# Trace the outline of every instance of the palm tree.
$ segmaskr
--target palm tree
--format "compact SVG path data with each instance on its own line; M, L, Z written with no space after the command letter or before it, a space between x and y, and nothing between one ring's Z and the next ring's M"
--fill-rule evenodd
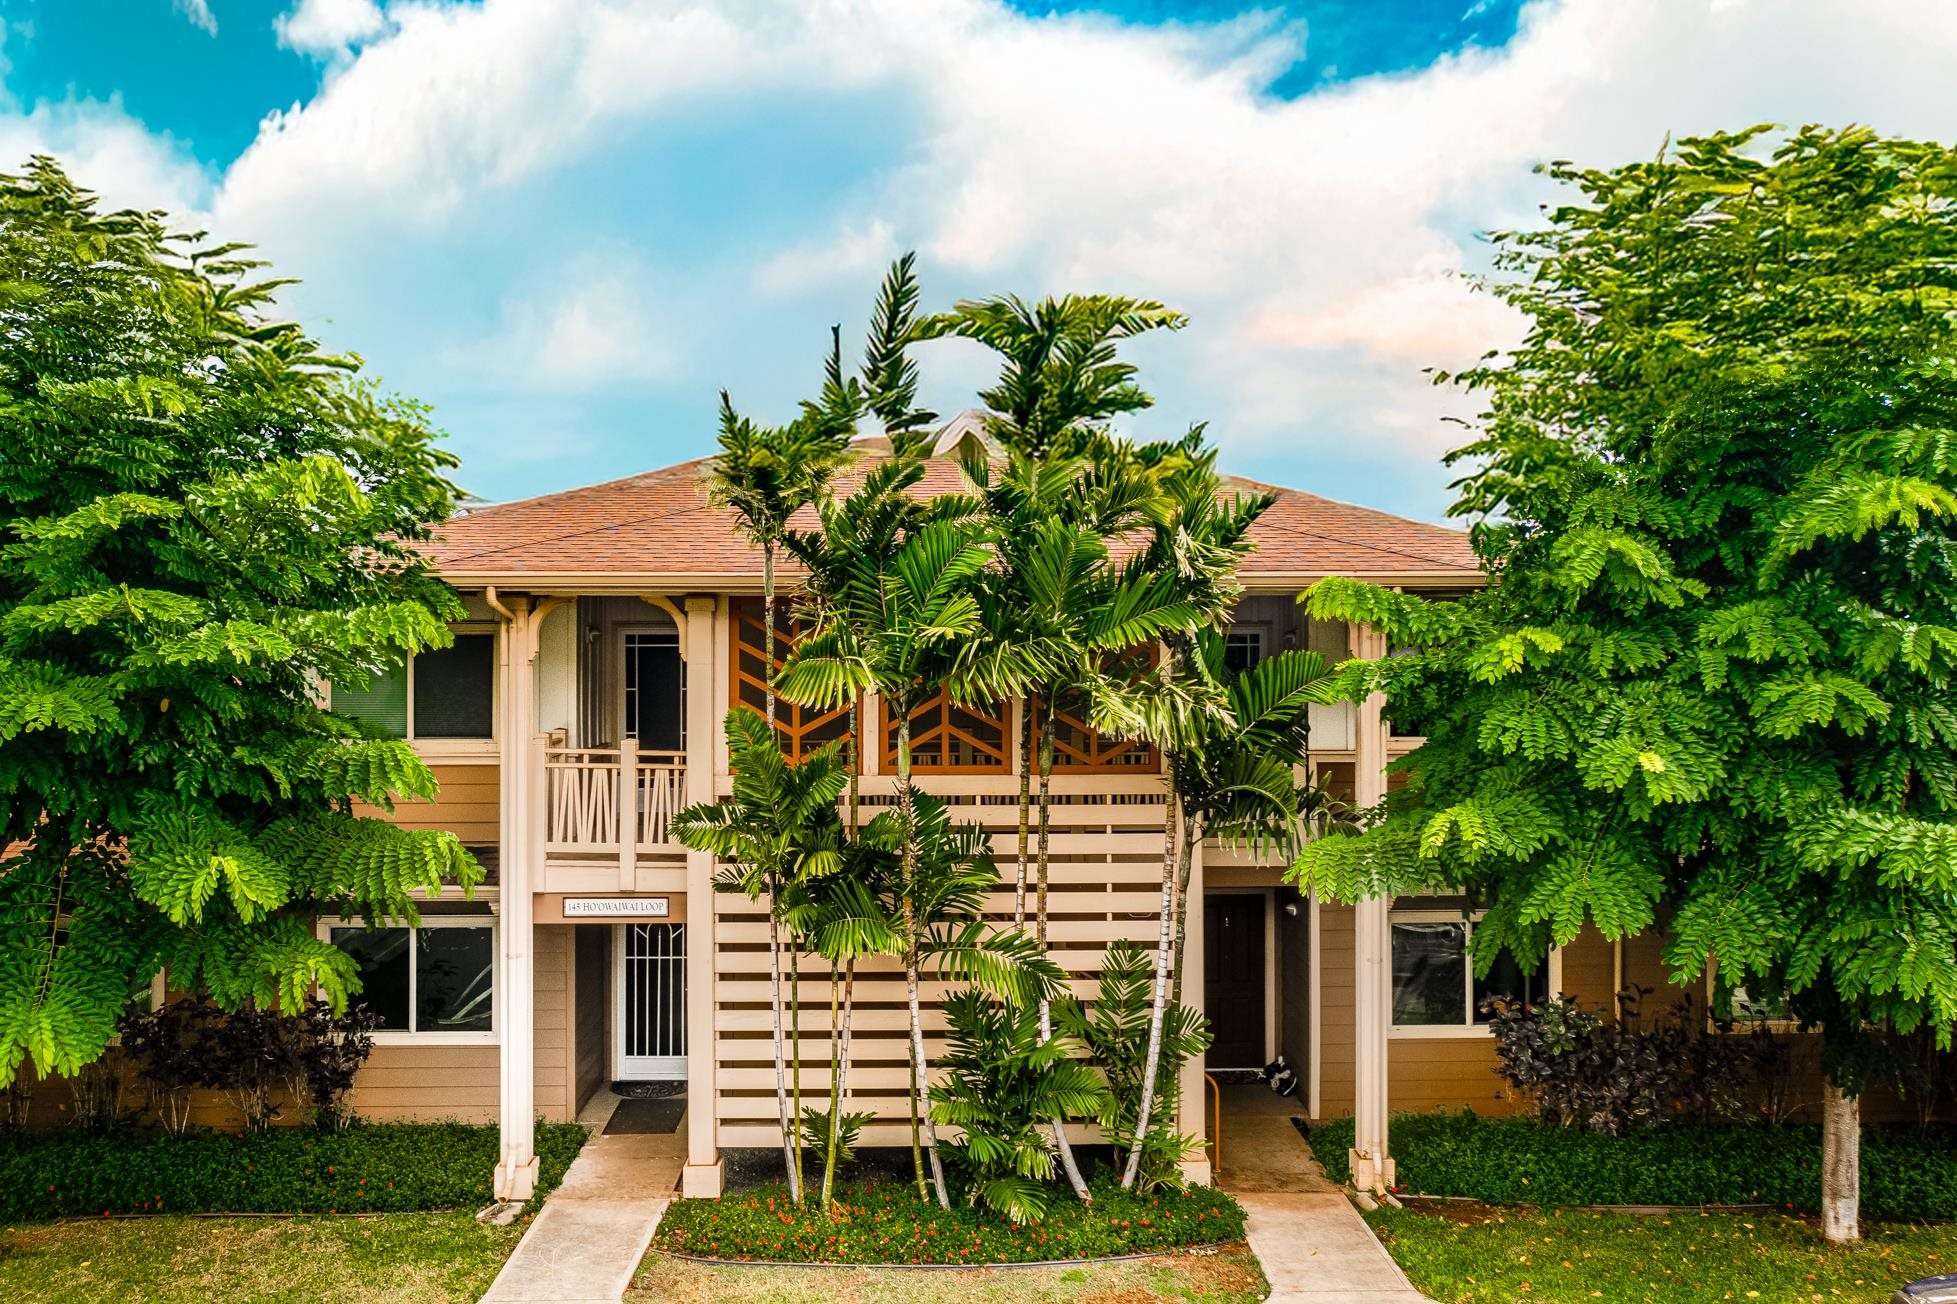
M782 1120L784 1159L793 1200L801 1202L799 1127L791 1126L783 1060L779 940L784 902L792 901L791 885L837 873L843 862L843 838L837 802L847 784L839 743L824 746L797 762L784 758L771 725L743 708L734 708L725 718L733 769L733 793L726 800L690 806L673 816L671 835L687 848L709 852L729 863L718 886L743 892L752 900L768 895L770 927L777 1093Z
M845 1113L857 962L870 955L902 955L902 938L885 902L895 873L892 856L858 839L846 842L841 872L808 882L803 916L797 920L798 929L830 969L830 1106L820 1119L808 1117L811 1128L820 1127L825 1135L818 1149L824 1168L820 1207L831 1208L837 1163L845 1148L845 1130L863 1116Z
M850 441L865 412L878 416L887 432L911 430L934 419L931 413L914 409L918 370L906 352L918 302L914 255L908 253L894 263L879 290L859 378L844 375L839 328L833 328L819 400L804 402L796 419L781 427L763 426L737 414L726 391L721 392L719 455L712 461L708 479L710 500L735 510L748 537L763 553L763 634L765 722L771 736L777 731L776 558L789 533L789 522L801 508L826 502L835 479L850 460ZM781 968L783 904L780 883L769 886L771 993L778 1103L789 1157L791 1196L801 1202L800 1150L790 1139L791 1121L801 1118L799 945L790 957L790 990L794 1100L790 1101L784 1042ZM857 712L853 707L848 739L852 821L854 827Z
M911 1119L913 1160L920 1197L927 1198L924 1155L928 1154L931 1182L941 1207L950 1207L937 1142L928 1063L923 1040L919 985L926 974L944 981L969 983L994 999L1035 1009L1064 985L1064 975L1047 959L1038 943L1018 930L993 928L980 913L998 878L983 827L974 823L953 824L945 802L929 794L914 791L909 804L880 814L863 829L861 842L895 857L902 868L887 889L886 908L895 922L906 981L912 1055Z
M1145 463L1155 467L1170 509L1156 520L1138 563L1153 573L1172 576L1181 596L1199 615L1195 629L1167 637L1159 666L1133 685L1103 683L1095 708L1101 727L1148 737L1164 750L1169 791L1164 816L1164 855L1150 1032L1135 1135L1122 1176L1123 1189L1133 1189L1151 1125L1161 1048L1180 889L1187 890L1183 854L1200 840L1201 828L1185 833L1183 795L1177 785L1185 764L1180 755L1232 721L1228 691L1199 647L1199 630L1222 631L1241 591L1235 568L1250 549L1249 528L1273 500L1270 494L1228 495L1215 467L1217 451L1205 445L1201 426L1176 442L1151 445L1139 451Z
M904 836L900 839L897 916L902 935L914 941L923 934L922 894L931 886L920 878L918 802L911 771L911 713L950 676L978 628L979 608L973 591L976 578L994 557L992 536L974 517L971 503L951 498L917 503L906 491L923 477L923 440L897 439L890 458L872 469L850 507L826 505L822 514L825 531L847 511L871 527L858 534L861 550L848 557L829 557L837 569L814 613L816 625L791 653L782 669L779 685L790 699L818 706L840 706L871 690L881 694L897 724L897 810ZM916 992L915 946L906 956L918 1101L939 1199L946 1203L941 1165L928 1115L928 1084Z

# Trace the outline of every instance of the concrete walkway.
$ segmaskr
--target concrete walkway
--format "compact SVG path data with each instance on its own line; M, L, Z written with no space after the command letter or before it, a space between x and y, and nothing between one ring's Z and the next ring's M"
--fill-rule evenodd
M481 1304L619 1304L676 1189L684 1160L685 1120L673 1134L606 1136L601 1130L588 1141L483 1298ZM580 1121L597 1122L608 1118L616 1097L594 1109L588 1107Z
M1291 1118L1302 1113L1295 1100L1278 1097L1261 1086L1225 1086L1222 1091L1223 1129L1218 1185L1236 1197L1247 1212L1247 1238L1271 1285L1271 1304L1352 1301L1356 1304L1428 1304L1413 1288L1344 1193L1326 1178Z

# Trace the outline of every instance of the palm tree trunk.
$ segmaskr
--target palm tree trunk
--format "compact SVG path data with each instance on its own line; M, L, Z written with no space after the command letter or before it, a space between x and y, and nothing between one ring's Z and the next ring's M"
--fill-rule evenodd
M1033 700L1023 695L1019 700L1021 721L1021 731L1019 751L1019 785L1017 815L1017 869L1014 902L1013 926L1016 930L1024 926L1029 865L1029 815L1030 801Z
M840 1024L840 981L832 962L829 982L830 992L831 1082L820 1208L826 1213L830 1208L836 1167L836 1153L842 1104L842 1086Z
M1195 849L1201 839L1201 819L1194 815L1189 815L1182 821L1182 832L1174 907L1175 931L1172 954L1173 978L1170 1005L1181 1005L1184 955L1186 938L1188 893L1193 874L1193 857Z
M789 1001L792 1090L793 1099L790 1114L794 1127L793 1157L796 1172L794 1186L798 1192L804 1188L803 1149L804 1116L801 1072L799 979L800 943L791 935L789 953Z
M799 1118L791 1119L785 1068L781 966L781 945L777 912L781 885L778 881L771 896L769 942L771 982L771 1003L778 1110L782 1128L785 1165L793 1201L801 1204ZM776 597L774 571L774 542L772 538L763 541L764 672L765 715L770 738L774 740L777 714L776 673L774 646Z
M1822 1229L1825 1240L1837 1243L1859 1240L1859 1098L1847 1095L1832 1082L1824 1081L1822 1148Z
M1050 694L1045 708L1038 750L1039 762L1036 934L1043 956L1047 949L1047 927L1051 829L1051 778L1053 766L1053 730L1056 713Z
M1135 1132L1121 1182L1123 1190L1133 1190L1138 1175L1141 1157L1148 1136L1161 1052L1166 1003L1169 953L1172 938L1175 874L1178 848L1179 796L1171 780L1165 812L1165 833L1158 947L1155 963L1149 1037L1143 1065L1140 1097Z
M892 704L898 713L898 791L905 838L901 872L903 887L902 911L906 942L905 969L912 1050L913 1106L913 1162L918 1160L920 1126L922 1133L922 1148L929 1156L932 1183L941 1208L950 1207L932 1119L928 1070L923 1037L919 996L919 961L922 938L922 922L917 918L913 889L917 869L916 812L911 778L910 699L908 692ZM927 1198L922 1162L917 1163L917 1178L921 1198Z
M1052 731L1055 709L1049 704L1045 710L1038 751L1039 776L1036 935L1043 957L1047 952L1051 813L1051 776L1053 765ZM1076 1196L1086 1204L1093 1201L1065 1132L1063 1120L1056 1116L1049 1121L1062 1167ZM1039 1004L1040 1039L1043 1044L1052 1037L1050 1000L1043 996ZM1022 867L1024 860L1024 797L1025 781L1022 776ZM1054 700L1055 694L1050 692L1045 696L1048 704Z
M847 1101L850 1032L856 960L852 957L845 965L839 1038L832 1005L832 1038L836 1038L832 1079L830 1126L830 1143L826 1157L823 1193L823 1209L830 1209L840 1138L840 1119Z
M785 1167L792 1201L801 1203L799 1167L795 1130L791 1126L785 1062L784 1010L779 921L773 898L779 894L778 882L769 905L769 936L772 1026L775 1074Z

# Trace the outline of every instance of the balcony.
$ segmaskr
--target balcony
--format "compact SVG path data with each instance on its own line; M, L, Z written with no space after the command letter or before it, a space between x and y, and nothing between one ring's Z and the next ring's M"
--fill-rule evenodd
M671 838L671 819L685 804L685 753L672 751L641 751L630 737L618 748L578 748L542 744L543 809L541 847L545 890L669 890L684 885L670 880L684 872L684 849Z

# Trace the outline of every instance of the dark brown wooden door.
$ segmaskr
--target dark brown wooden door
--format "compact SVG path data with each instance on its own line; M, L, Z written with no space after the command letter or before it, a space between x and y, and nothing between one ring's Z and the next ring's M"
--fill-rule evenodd
M1221 894L1204 896L1205 1011L1211 1022L1213 1042L1205 1061L1210 1069L1262 1067L1265 1061L1266 1001L1265 897L1260 894Z

